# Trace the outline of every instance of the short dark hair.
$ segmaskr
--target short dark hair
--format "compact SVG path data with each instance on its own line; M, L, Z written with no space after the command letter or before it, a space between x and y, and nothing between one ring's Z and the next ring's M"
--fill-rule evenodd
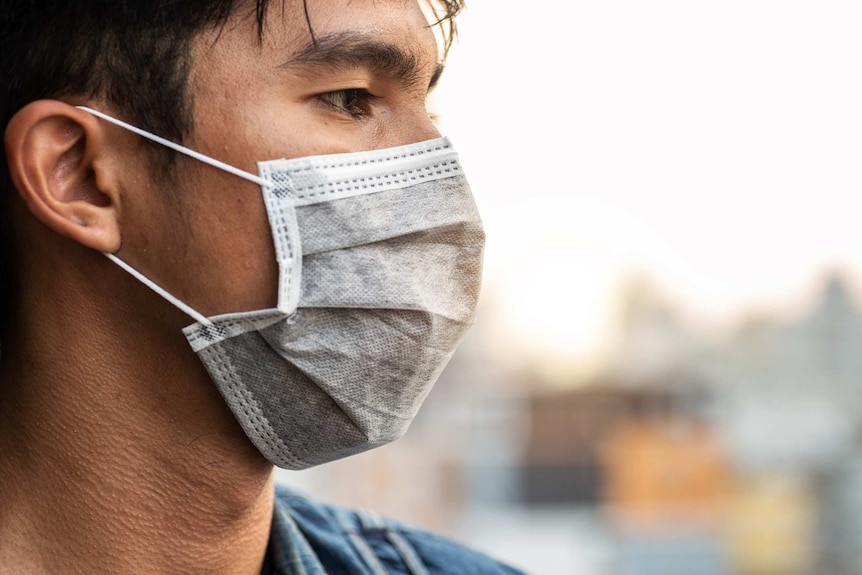
M107 101L129 121L147 130L180 143L191 127L191 109L186 94L191 41L201 32L224 24L236 10L245 7L256 16L259 35L263 34L263 26L270 0L66 0L0 0L0 114L4 128L15 113L30 102L45 98L59 98L79 95ZM12 191L7 162L2 161L0 171L0 223L3 227L0 251L0 328L4 327L14 281L8 203ZM427 0L444 34L444 56L455 36L454 17L463 7L463 0ZM170 166L172 155L163 148L148 147L149 154L162 154L161 166Z

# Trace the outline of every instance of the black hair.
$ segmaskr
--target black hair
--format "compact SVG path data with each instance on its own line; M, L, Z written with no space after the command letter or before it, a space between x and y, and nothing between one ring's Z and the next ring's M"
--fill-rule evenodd
M235 11L246 8L257 20L258 34L262 37L269 0L0 0L0 115L4 128L15 113L30 102L40 99L79 96L107 101L129 122L177 142L182 142L191 125L191 110L186 91L191 43L200 32L222 26ZM8 201L13 192L6 160L0 163L0 286L0 329L4 326L9 310L15 265L9 230ZM444 57L455 35L454 17L462 8L463 0L426 0L443 32ZM148 154L163 154L162 162L150 162L163 167L171 166L172 154L165 149L148 146Z

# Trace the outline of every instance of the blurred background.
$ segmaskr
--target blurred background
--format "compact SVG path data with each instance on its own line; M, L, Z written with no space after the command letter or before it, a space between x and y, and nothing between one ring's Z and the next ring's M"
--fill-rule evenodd
M450 364L406 437L395 444L318 469L280 473L279 478L327 501L367 508L450 535L536 574L623 575L862 575L862 158L862 4L845 0L680 0L579 2L470 0L442 82L431 102L443 130L458 146L488 231L485 283L478 322Z

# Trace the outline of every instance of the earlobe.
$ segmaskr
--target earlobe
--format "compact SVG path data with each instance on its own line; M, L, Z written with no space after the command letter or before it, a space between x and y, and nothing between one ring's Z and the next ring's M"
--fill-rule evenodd
M111 173L111 162L103 144L105 132L94 117L70 105L56 100L40 100L29 104L17 112L7 126L5 134L5 148L11 177L14 185L32 214L43 224L55 232L90 248L109 253L117 251L122 243L118 218L119 195L115 179Z

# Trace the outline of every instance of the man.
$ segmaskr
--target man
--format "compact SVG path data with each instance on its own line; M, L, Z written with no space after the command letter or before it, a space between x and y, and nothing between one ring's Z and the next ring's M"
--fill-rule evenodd
M401 434L474 313L482 235L456 159L428 117L424 100L441 73L438 47L422 6L411 0L183 0L82 0L63 2L14 0L2 2L2 112L4 119L2 354L0 368L0 574L195 573L241 575L263 573L513 573L510 569L448 541L369 516L318 505L291 491L273 492L273 463L296 469L316 465L382 444ZM444 22L460 10L455 0L429 6Z

